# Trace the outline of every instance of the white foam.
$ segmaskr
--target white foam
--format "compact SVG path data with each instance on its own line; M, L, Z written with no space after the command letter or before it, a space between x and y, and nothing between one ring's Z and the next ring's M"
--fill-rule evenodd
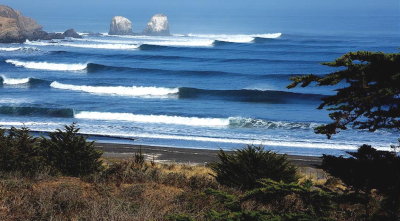
M58 63L38 62L26 62L15 60L9 59L5 61L18 67L22 67L30 69L46 70L63 71L78 71L86 69L87 65L88 64L68 64Z
M3 51L10 52L24 50L38 50L37 48L31 47L7 47L3 48L5 47L0 47L0 51Z
M134 46L135 49L139 47L139 45L145 44L152 45L164 46L187 47L211 47L213 44L214 40L210 39L183 38L179 39L175 37L166 37L162 38L153 38L145 39L147 38L139 39L135 39L135 41L125 40L100 39L79 39L78 41L90 42L107 43L105 44L99 44L102 45L119 45L123 46L128 45ZM88 45L86 44L78 44L81 45ZM134 37L133 35L132 38Z
M130 87L120 86L97 86L77 85L65 84L54 81L49 85L54 88L68 90L79 91L97 94L112 95L126 96L141 97L165 97L179 93L179 89L177 88L148 87L134 86Z
M137 45L125 44L81 44L65 43L61 43L58 45L63 46L69 47L84 48L101 49L120 50L131 50L138 49L139 46Z
M7 51L8 52L21 50L23 48L19 47L13 47L15 48L11 47L9 48L0 48L0 51Z
M212 34L189 34L188 36L194 37L211 39L215 40L222 41L237 43L249 43L255 40L253 39L257 37L262 38L278 38L283 34L281 33L269 33L267 34L255 34L245 35L241 34L237 35L228 35L222 34L218 35Z
M243 144L248 145L248 144L269 146L284 147L310 148L325 149L334 149L353 150L359 147L356 145L351 145L331 143L311 143L306 141L302 142L290 141L276 141L265 139L260 140L254 139L255 140L249 139L221 138L215 137L188 136L157 134L137 133L139 134L134 134L134 137L148 138L159 139L166 139L185 140L192 141L209 142L222 143ZM384 146L379 148L385 148Z
M101 49L120 50L132 50L136 49L140 46L139 45L131 44L81 44L77 43L59 42L52 43L48 42L43 42L35 41L37 42L26 41L25 44L40 46L58 46L69 47L82 48Z
M12 85L25 84L29 83L30 79L31 78L9 78L3 75L1 75L1 76L3 80L3 84Z
M112 120L125 121L147 123L152 123L171 124L180 125L195 126L218 127L223 127L229 125L229 119L213 118L209 118L187 117L176 116L158 115L144 115L128 113L121 113L99 112L95 112L83 111L75 114L75 118L81 119L104 120Z
M166 46L185 47L210 47L213 45L214 41L215 40L201 39L192 39L194 40L175 41L154 41L144 42L144 44L155 45L162 46Z

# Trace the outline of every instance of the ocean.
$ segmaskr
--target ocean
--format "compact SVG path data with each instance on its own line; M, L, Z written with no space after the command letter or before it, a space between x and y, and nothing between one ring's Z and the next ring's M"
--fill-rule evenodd
M0 44L0 124L3 128L25 126L35 131L51 131L76 121L82 133L98 135L92 138L100 141L176 147L215 149L236 149L248 144L263 145L268 149L287 154L317 156L324 154L340 155L365 143L386 150L397 141L398 131L380 130L374 132L350 130L340 132L331 139L314 133L313 127L329 122L328 111L317 109L322 97L334 93L335 87L314 87L286 89L291 76L313 73L323 75L338 69L321 65L322 62L331 61L350 51L366 50L398 53L400 44L399 30L387 31L376 23L372 31L356 32L350 27L344 32L326 31L327 27L320 25L320 32L292 31L286 26L280 30L278 26L269 30L256 31L256 27L236 33L220 31L207 32L206 27L202 27L201 33L190 33L181 28L171 36L163 37L137 36L93 36L83 33L84 38L49 41L28 41L23 44ZM396 23L396 18L384 16L382 24ZM47 25L57 31L56 26L57 22ZM80 31L87 31L90 27L78 27ZM97 30L105 32L108 24L102 29L96 26Z

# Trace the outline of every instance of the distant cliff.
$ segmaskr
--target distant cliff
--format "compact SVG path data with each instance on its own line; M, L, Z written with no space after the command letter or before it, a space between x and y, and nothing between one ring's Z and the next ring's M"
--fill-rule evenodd
M72 37L79 38L82 37L72 29L68 30L64 33L48 33L42 30L42 26L32 19L22 15L19 11L13 9L7 6L0 5L0 43L21 43L27 40L37 40L44 39L42 40L58 39L62 39L66 37Z

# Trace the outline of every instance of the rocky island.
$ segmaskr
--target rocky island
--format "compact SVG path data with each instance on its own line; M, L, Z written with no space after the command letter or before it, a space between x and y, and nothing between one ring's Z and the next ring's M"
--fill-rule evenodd
M9 7L8 6L0 5L0 43L21 43L27 40L44 40L59 39L63 39L67 37L78 38L82 37L72 29L70 29L63 33L50 33L43 31L42 26L40 25L34 20L28 17L22 15L20 12Z
M132 22L128 19L124 17L120 16L116 16L112 18L112 20L110 26L109 34L112 35L131 35L133 34L132 29Z
M166 15L161 14L157 14L153 16L152 16L146 27L142 33L135 33L133 32L132 23L128 18L120 16L116 16L112 18L110 26L109 33L111 35L138 35L161 36L169 36L170 34L168 19Z
M143 32L143 34L148 35L166 36L170 35L168 19L166 15L161 14L157 14L153 16L148 23L146 28Z

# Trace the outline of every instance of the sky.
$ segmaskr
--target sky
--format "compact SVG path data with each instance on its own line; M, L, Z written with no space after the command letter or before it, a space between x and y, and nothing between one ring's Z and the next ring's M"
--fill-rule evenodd
M324 23L333 24L336 19L336 24L349 25L345 29L349 30L358 25L356 21L347 22L349 17L363 17L379 26L379 17L400 16L400 0L275 0L225 0L152 0L140 1L116 0L2 0L0 4L8 5L35 19L48 30L52 31L69 27L77 27L77 29L92 29L96 31L106 31L109 22L113 16L118 15L127 17L133 21L134 29L142 29L153 14L160 13L167 14L176 31L181 32L186 30L203 32L210 28L214 32L223 29L227 32L232 32L236 30L253 31L257 28L255 22L262 22L265 28L277 30L281 27L284 30L296 28L304 31L323 27ZM395 29L400 27L396 25L382 28ZM320 23L310 27L309 22Z

